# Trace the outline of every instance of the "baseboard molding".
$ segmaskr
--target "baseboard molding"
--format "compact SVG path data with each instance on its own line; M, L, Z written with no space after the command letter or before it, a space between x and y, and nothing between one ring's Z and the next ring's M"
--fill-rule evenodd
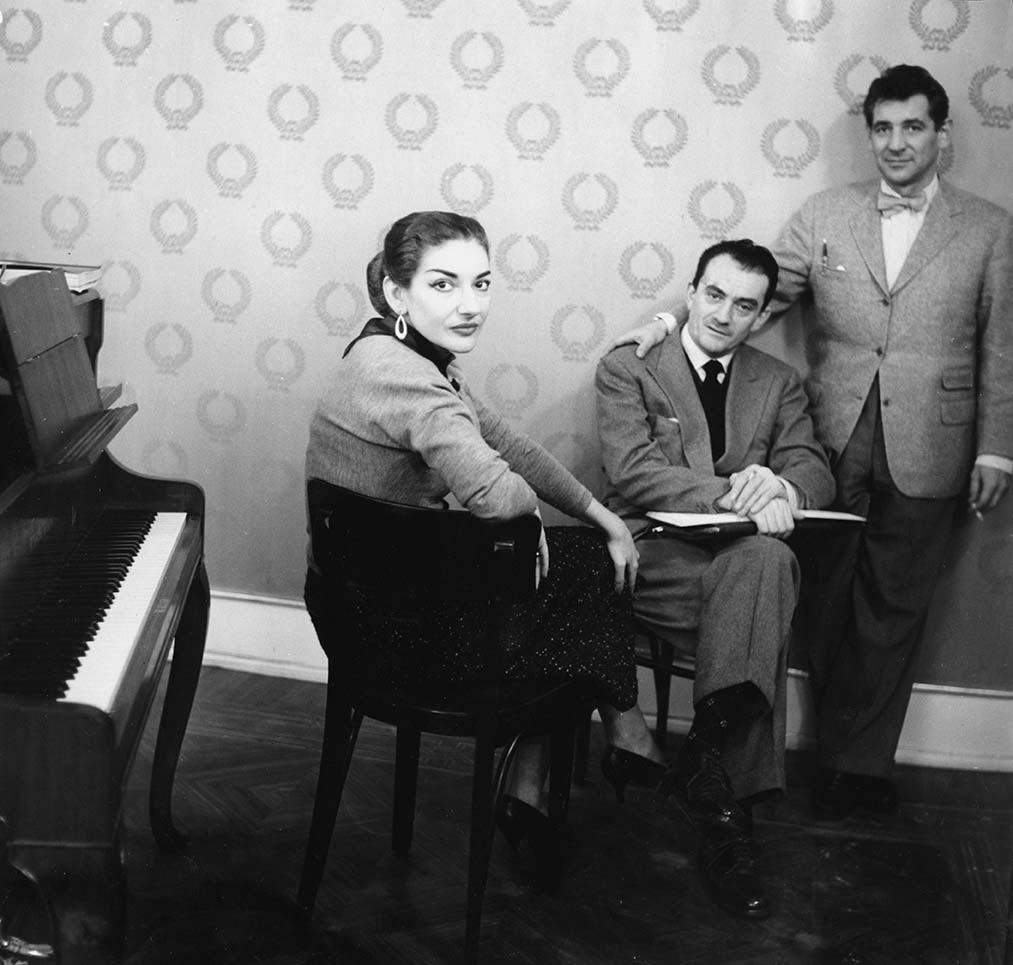
M915 685L897 752L897 762L943 768L1013 771L1013 693L972 691L967 689ZM301 602L217 591L213 593L205 664L254 673L317 682L326 682L326 662L309 619ZM790 671L788 684L787 743L793 749L811 746L814 740L814 717L808 679L803 672ZM675 732L686 732L692 715L691 682L674 679L668 727ZM656 712L653 687L648 671L640 671L641 708L652 721Z

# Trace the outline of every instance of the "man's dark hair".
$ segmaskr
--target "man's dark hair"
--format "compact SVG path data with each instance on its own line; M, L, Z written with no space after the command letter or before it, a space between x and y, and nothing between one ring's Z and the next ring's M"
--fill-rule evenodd
M760 310L765 309L776 291L778 276L778 265L773 255L767 248L756 244L751 239L738 239L736 240L724 240L709 247L700 256L692 283L693 289L697 287L706 270L707 266L712 259L721 255L729 255L742 269L765 275L768 281L767 289Z
M900 64L890 67L871 83L863 105L863 110L867 128L872 126L874 106L881 101L905 101L920 94L927 98L929 105L929 114L937 131L949 117L949 101L945 89L925 68L915 65Z

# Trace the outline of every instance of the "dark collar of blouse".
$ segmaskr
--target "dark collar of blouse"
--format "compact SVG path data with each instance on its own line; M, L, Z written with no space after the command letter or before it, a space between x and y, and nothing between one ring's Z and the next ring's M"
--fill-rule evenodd
M409 325L405 339L397 341L432 362L444 376L448 378L447 373L448 366L455 359L454 353L435 345L419 333L416 329ZM394 320L387 318L373 318L367 322L360 333L346 348L342 357L345 357L359 340L372 336L387 336L397 339L394 330ZM458 388L456 380L451 379L454 389Z

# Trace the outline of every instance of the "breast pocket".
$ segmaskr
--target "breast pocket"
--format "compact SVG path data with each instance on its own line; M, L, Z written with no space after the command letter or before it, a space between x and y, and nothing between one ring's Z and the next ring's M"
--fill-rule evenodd
M681 424L677 418L653 413L648 416L652 438L672 464L678 465L685 464L684 442Z

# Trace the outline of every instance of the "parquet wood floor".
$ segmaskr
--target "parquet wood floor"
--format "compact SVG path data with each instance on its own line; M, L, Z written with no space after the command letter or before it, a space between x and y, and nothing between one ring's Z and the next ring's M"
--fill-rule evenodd
M502 840L496 841L483 919L483 961L521 965L669 965L673 963L816 963L820 965L998 965L1004 961L1013 834L1013 776L903 768L898 777L905 802L900 817L874 824L853 818L840 826L817 825L808 817L804 759L793 754L788 798L758 820L757 833L776 914L761 924L732 920L714 909L702 893L692 866L693 836L682 820L650 792L630 792L620 807L595 768L572 796L566 877L558 895L534 892ZM126 798L126 858L129 886L128 965L208 962L223 965L398 965L457 961L463 938L469 746L424 737L414 852L406 860L390 853L389 828L393 737L390 728L366 722L352 768L315 914L310 922L297 913L294 900L313 798L324 697L324 686L208 668L202 677L177 781L176 822L191 838L185 856L159 854L146 827L146 786L152 735L147 734Z

